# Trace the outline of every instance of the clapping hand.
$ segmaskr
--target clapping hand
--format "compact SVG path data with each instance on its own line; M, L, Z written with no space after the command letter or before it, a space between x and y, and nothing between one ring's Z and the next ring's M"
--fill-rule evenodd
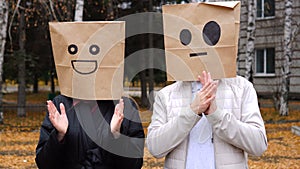
M207 114L206 110L207 111L213 101L215 100L217 88L217 82L212 80L210 73L203 71L202 76L198 76L198 79L202 85L202 86L201 90L197 93L195 98L191 104L191 108L195 113L199 114L203 113ZM207 113L211 113L214 109L212 109ZM215 107L215 104L214 105Z
M59 142L62 141L67 131L68 125L68 119L66 113L65 108L63 104L64 103L60 103L60 107L61 113L59 113L57 109L53 103L52 101L47 101L47 107L49 114L49 118L52 124L56 129L58 132L57 138Z
M113 134L114 138L118 138L120 135L120 130L122 122L124 118L124 113L123 115L124 107L124 103L123 99L120 99L119 103L115 106L115 110L110 124L111 132Z

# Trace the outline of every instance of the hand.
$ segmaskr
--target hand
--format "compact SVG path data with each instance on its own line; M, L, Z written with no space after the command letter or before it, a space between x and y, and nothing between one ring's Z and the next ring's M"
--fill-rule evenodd
M123 115L124 108L124 104L123 99L120 99L119 103L115 106L115 110L110 124L111 132L115 138L118 138L120 135L120 130L122 122L124 118L124 113Z
M191 108L195 113L200 114L206 112L210 105L213 100L215 99L217 87L217 82L212 80L211 77L210 73L205 73L207 72L203 71L202 76L198 76L198 80L200 81L203 86L200 91L196 94L196 96L194 100L191 104Z
M52 124L56 129L58 132L57 138L59 142L63 139L67 131L68 125L68 120L63 103L60 103L60 107L61 113L59 113L57 109L53 103L52 101L47 101L47 107L49 114L49 118Z
M208 115L216 111L217 107L215 99L213 99L209 107L205 113L207 115Z
M210 95L211 99L210 100L210 104L208 108L204 113L206 115L208 115L216 111L217 107L216 101L215 100L216 94L218 83L218 81L214 81L213 83L215 83L215 87L212 89L212 93ZM201 82L202 84L202 82L207 83L207 81L212 81L210 74L209 72L208 75L204 76L204 78L200 80ZM204 71L203 74L205 74ZM206 76L206 80L205 78Z

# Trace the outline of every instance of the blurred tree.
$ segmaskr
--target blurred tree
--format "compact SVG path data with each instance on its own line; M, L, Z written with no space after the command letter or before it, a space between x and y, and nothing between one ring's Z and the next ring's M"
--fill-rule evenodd
M280 115L287 116L289 112L288 105L289 86L290 84L290 69L292 53L292 3L293 5L292 0L285 0L285 10L284 29L284 57L283 62L281 66L281 71L282 77L281 75L282 81L281 85L280 102Z
M83 12L84 4L84 0L76 0L76 4L75 11L74 21L83 21Z
M14 11L19 11L23 10L25 13L25 29L26 41L25 45L26 57L25 61L26 73L26 84L33 84L34 92L38 92L38 80L43 79L47 80L50 79L52 93L54 93L54 79L55 71L49 35L48 21L72 21L75 11L76 0L52 1L54 0L24 0L25 5L21 5L20 10L12 10ZM131 0L106 0L102 1L92 0L80 0L84 3L83 10L83 21L100 20L111 20L131 14L142 12L152 11L154 7L159 7L162 3L162 1L156 0L149 1ZM11 28L10 32L11 34L12 43L7 46L7 51L5 56L7 61L5 64L5 78L15 79L16 71L13 67L19 65L11 62L17 61L17 57L10 57L14 55L12 52L20 49L19 43L16 43L20 34L18 27L20 26L19 17L21 13L15 12L14 15L12 11L10 14ZM130 50L128 53L128 47L126 47L126 55L141 49L152 48L158 48L163 49L163 38L162 34L158 35L145 33L145 35L138 35L128 39L138 39L133 41L126 46L130 46ZM147 100L147 84L149 84L149 94L151 95L154 85L153 80L156 77L164 77L156 74L165 74L160 71L145 70L144 75L139 75L143 82L143 93ZM11 9L16 9L19 0L14 0L10 2ZM155 23L157 18L152 19L150 18L145 21L151 30L151 22ZM151 65L151 57L149 59L139 62L147 66ZM149 56L153 55L150 51ZM147 32L147 30L143 30L143 32Z
M2 101L3 95L2 90L3 92L2 88L3 78L2 80L3 64L4 54L6 39L7 32L8 14L8 3L6 0L2 0L4 1L0 2L0 124L4 123L3 122L3 105Z
M48 24L49 21L69 21L73 20L74 12L74 6L75 8L74 0L58 1L53 2L52 0L47 1L43 0L26 0L24 5L19 7L25 12L25 32L26 38L25 49L26 53L25 66L27 68L26 73L26 84L33 84L33 92L38 92L38 81L42 79L46 80L50 79L51 85L51 92L54 93L55 87L54 81L55 73L54 63L52 55ZM17 59L13 59L13 51L19 50L20 46L17 42L20 33L18 27L20 23L18 19L20 15L18 12L13 12L19 10L13 10L10 14L10 27L9 31L11 42L7 47L5 58L6 62L4 68L6 72L5 74L5 78L14 79L16 74L13 74L14 70L13 63ZM18 1L10 1L10 5L12 9L16 9Z
M26 3L25 1L21 1L19 0L15 9L16 10L18 11L19 15L18 20L19 18L19 41L18 39L19 45L19 49L18 54L19 52L18 63L18 96L17 103L18 107L17 111L17 115L20 117L26 116L25 106L26 104L26 83L25 79L26 77L26 73L25 58L26 52L25 45L26 39L25 10L24 8L20 8L19 5L20 5L23 7L25 7Z
M247 40L246 49L247 47L246 53L245 68L246 66L245 74L245 78L251 82L253 81L252 75L253 73L252 69L255 52L254 42L255 38L255 29L256 11L256 0L249 0L247 1L248 15L247 34Z
M148 69L149 73L148 81L149 87L149 106L152 111L152 106L154 102L154 71L153 66L154 68L153 54L154 56L153 50L150 50L149 55L149 68L151 69ZM148 15L150 24L149 25L148 31L150 32L150 31L155 28L152 28L154 24L152 24L154 20L154 16L152 15ZM149 48L152 49L154 45L153 44L153 35L152 33L148 33L149 43ZM153 12L153 0L149 0L148 9L149 12Z
M18 76L17 80L18 84L18 116L25 116L26 92L25 92L27 84L33 84L34 93L38 91L38 81L40 77L50 71L51 83L51 90L53 94L55 88L54 83L54 67L49 36L48 22L55 20L69 21L72 20L74 9L74 0L58 1L52 2L52 0L47 1L37 0L14 0L9 2L9 6L12 10L9 14L10 21L8 33L9 33L10 43L6 46L7 48L5 57L8 57L7 61L12 61L16 63L12 64L4 64L4 66L8 66L3 70L12 70L12 72L17 71ZM4 77L14 79L16 74L14 74L9 71ZM18 69L17 70L11 65L15 65Z
M153 94L155 81L155 77L165 77L165 68L162 68L164 64L164 53L162 52L164 47L163 39L162 20L162 16L160 10L156 10L163 4L159 1L151 0L143 1L135 0L130 1L126 2L125 1L119 4L119 8L118 14L121 18L120 20L126 20L126 36L125 57L135 57L137 62L134 66L127 65L127 61L125 59L125 67L126 73L132 74L137 69L139 70L138 74L133 78L129 80L136 84L135 82L140 82L141 94L141 106L146 107L151 109L154 97ZM155 71L154 70L155 67L159 67L159 69ZM123 17L123 15L128 15Z

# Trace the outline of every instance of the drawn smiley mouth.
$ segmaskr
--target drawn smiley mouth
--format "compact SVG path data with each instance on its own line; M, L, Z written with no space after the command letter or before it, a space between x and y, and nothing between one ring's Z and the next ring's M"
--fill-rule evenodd
M84 75L92 74L93 73L97 70L98 65L96 60L71 60L71 62L73 70L74 70L78 73Z
M204 56L207 55L207 52L201 52L197 53L190 53L190 57Z

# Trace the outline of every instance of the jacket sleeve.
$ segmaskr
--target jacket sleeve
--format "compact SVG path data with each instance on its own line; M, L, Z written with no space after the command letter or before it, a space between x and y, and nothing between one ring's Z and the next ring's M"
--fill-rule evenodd
M169 119L168 118L168 114L166 106L166 102L168 102L163 92L159 91L156 96L155 101L153 107L153 113L151 123L148 128L148 135L146 139L147 147L150 153L157 158L161 158L165 156L180 144L188 135L190 131L196 123L201 117L193 112L189 106L178 109L178 112L172 112L178 114Z
M253 155L259 156L263 154L263 153L267 148L267 140L265 128L263 120L261 116L258 104L256 92L253 85L247 85L243 93L241 107L241 119L237 119L231 112L221 111L223 110L218 109L213 113L207 116L207 118L213 126L213 130L217 136L226 142L231 144Z
M124 118L121 127L121 134L118 138L114 138L110 130L109 124L102 118L98 118L97 123L98 121L98 136L96 142L103 149L108 152L112 157L108 159L115 161L111 164L115 167L113 168L137 169L141 169L143 164L144 140L145 137L144 132L139 115L139 113L136 106L132 105L135 104L128 99L124 97Z
M145 136L139 113L137 104L131 99L127 98L124 98L125 105L124 110L126 120L123 121L121 133L129 138L130 139L124 139L121 144L122 147L125 147L132 148L127 150L127 152L133 152L127 155L130 157L119 157L117 161L118 161L116 168L140 169L141 169L143 164L144 144Z
M46 115L46 116L41 126L40 132L40 136L38 144L36 148L36 156L35 160L38 167L38 168L45 169L50 168L48 169L59 168L60 161L62 158L62 153L64 145L63 143L58 142L57 137L57 132L55 128L53 126L50 121L48 111Z

